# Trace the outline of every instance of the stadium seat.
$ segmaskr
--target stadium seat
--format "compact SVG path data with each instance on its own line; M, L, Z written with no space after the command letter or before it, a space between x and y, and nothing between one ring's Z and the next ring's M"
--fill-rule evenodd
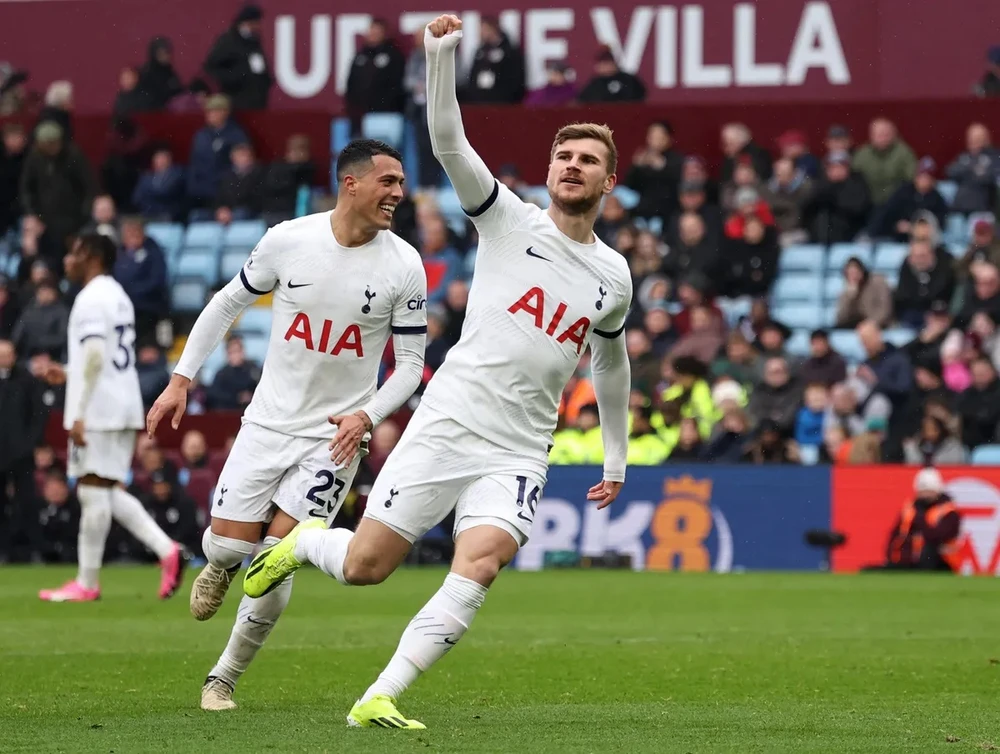
M235 324L234 330L242 334L251 334L269 336L273 316L270 308L253 306L246 308Z
M831 328L835 326L836 318L836 310L837 308L835 303L829 303L823 307L822 328Z
M799 357L805 357L809 355L810 335L810 330L804 329L798 329L793 332L791 337L786 341L785 350L789 355ZM784 320L778 320L784 322Z
M968 224L965 215L954 213L948 215L943 232L945 241L951 243L964 243L968 241Z
M221 247L224 233L224 229L220 224L213 222L195 222L188 225L185 235L183 249L205 249L216 250Z
M365 138L381 140L400 151L403 147L403 143L405 122L403 116L397 113L367 113L362 120L362 133Z
M953 257L958 258L962 257L968 249L968 245L966 243L958 242L949 242L946 246L948 251Z
M464 232L466 220L466 216L456 192L452 189L441 189L437 191L436 200L438 208L447 223L458 232L459 231Z
M790 245L782 251L779 260L779 272L802 272L818 274L824 269L826 254L825 248L819 244Z
M953 204L958 188L957 184L952 181L938 181L936 188L949 207Z
M818 303L811 302L799 304L782 304L772 309L772 314L776 320L793 329L813 330L821 326L822 316L822 311Z
M1000 466L1000 444L989 444L979 446L973 449L970 458L972 465L981 466Z
M772 299L779 304L793 302L805 302L816 299L820 288L821 277L802 274L786 274L780 276L775 282L772 292Z
M173 283L171 294L172 308L180 312L200 312L204 306L208 289L206 281L200 277L180 277Z
M145 227L146 235L158 243L163 250L168 259L177 254L182 246L184 239L184 229L182 225L178 223L150 223Z
M722 312L729 327L733 327L738 323L740 319L749 315L751 307L751 301L750 297L741 297L739 298L722 298L716 299L716 304Z
M826 278L823 284L823 290L824 300L830 303L835 303L843 289L845 284L843 276L838 272L831 272Z
M250 249L237 249L231 250L227 249L221 256L220 267L220 278L224 281L230 280L238 274L247 260L249 255Z
M900 274L898 270L896 271L889 271L881 273L891 289L895 290L898 285Z
M640 197L639 193L634 190L622 185L618 185L614 189L612 193L618 199L622 206L626 211L630 211L638 204Z
M223 246L227 249L242 249L248 252L254 248L264 235L267 229L266 223L262 220L248 220L246 221L235 221L226 228L223 238Z
M190 249L182 252L177 261L176 270L177 277L188 277L197 276L202 278L207 285L215 285L219 277L219 259L217 251L213 249Z
M895 346L900 347L912 341L917 335L916 331L912 329L903 327L890 328L883 331L883 338L885 342L890 343Z
M856 364L865 360L866 355L859 339L854 330L833 330L830 334L830 341L832 349L837 352L848 362Z
M199 373L199 378L202 383L208 385L212 383L216 374L226 363L225 343L220 343L205 360Z
M836 243L831 246L827 260L827 268L830 270L841 270L845 263L852 257L858 257L869 267L872 262L872 248L870 244L864 243Z
M898 272L908 253L908 246L904 243L880 243L876 249L873 267L876 272Z
M350 141L350 121L348 117L334 118L331 124L331 154L335 162L339 154Z

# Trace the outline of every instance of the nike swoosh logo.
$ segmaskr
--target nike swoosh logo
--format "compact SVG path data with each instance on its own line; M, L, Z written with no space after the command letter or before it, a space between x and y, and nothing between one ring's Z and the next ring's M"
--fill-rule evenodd
M286 286L290 289L300 288L313 285L311 283L299 284L294 284L289 281Z
M445 637L443 641L447 644L453 646L457 644L457 641L452 641L449 637Z
M529 256L541 259L545 261L552 261L547 258L540 255L534 252L533 251L533 247L528 247L525 253Z

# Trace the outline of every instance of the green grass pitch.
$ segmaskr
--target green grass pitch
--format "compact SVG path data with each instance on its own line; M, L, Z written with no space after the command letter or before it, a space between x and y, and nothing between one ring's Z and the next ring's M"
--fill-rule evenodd
M0 752L196 752L495 752L864 753L997 751L1000 746L1000 584L995 580L903 575L858 576L753 574L733 575L570 571L503 574L462 644L420 680L400 704L403 713L426 722L427 732L347 729L344 715L390 657L403 626L442 581L443 570L403 570L379 588L345 589L313 570L299 573L289 608L237 691L238 711L206 714L198 708L200 684L226 642L240 594L237 584L218 617L198 624L187 613L187 588L167 604L154 599L158 573L150 568L108 568L103 575L103 601L80 606L39 603L36 591L71 576L67 569L0 568Z

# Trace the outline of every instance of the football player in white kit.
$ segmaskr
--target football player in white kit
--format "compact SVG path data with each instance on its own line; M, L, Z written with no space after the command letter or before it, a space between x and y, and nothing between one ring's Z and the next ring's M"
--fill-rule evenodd
M135 320L133 305L125 291L110 274L118 251L113 241L97 233L81 235L64 261L67 279L83 286L73 303L68 324L68 365L52 365L45 377L51 383L67 383L63 425L69 433L68 475L76 480L81 512L78 539L78 577L59 588L40 591L40 599L52 602L83 602L100 598L99 576L107 539L113 518L159 557L161 568L160 599L170 598L179 587L186 562L182 547L163 532L139 501L122 487L128 479L138 431L143 425L143 405L134 354Z
M175 428L184 412L188 385L239 314L262 294L273 290L273 323L262 375L216 487L210 528L204 534L203 547L208 563L192 585L190 608L196 619L207 620L218 611L234 574L264 534L264 545L275 543L301 521L312 521L325 528L331 524L351 487L369 432L411 396L421 381L426 331L426 277L419 252L389 230L395 209L402 198L404 177L399 153L381 141L357 140L348 145L338 157L337 175L340 188L336 209L282 223L267 232L236 277L213 298L196 321L169 386L152 407L147 422L151 434L164 416L172 415ZM207 710L232 709L234 688L289 601L291 582L258 599L244 597L227 647L203 684L201 706ZM380 389L376 390L380 360L392 333L396 368Z
M547 183L552 202L547 212L525 203L495 179L464 136L455 89L455 52L462 24L455 16L441 16L425 32L429 126L433 147L481 237L461 340L449 352L370 492L366 513L356 532L301 525L279 544L255 558L243 581L247 594L264 594L307 561L346 585L381 583L403 560L412 543L454 510L456 546L451 570L442 587L408 625L388 666L348 713L349 725L412 729L425 727L400 715L395 703L408 686L459 641L484 601L488 587L528 538L547 472L548 451L556 424L559 398L588 344L593 350L593 380L600 412L605 452L604 477L587 495L602 508L616 498L625 476L630 372L622 331L631 300L631 277L625 259L592 233L601 200L615 185L616 150L608 128L591 124L568 125L557 133L551 153Z

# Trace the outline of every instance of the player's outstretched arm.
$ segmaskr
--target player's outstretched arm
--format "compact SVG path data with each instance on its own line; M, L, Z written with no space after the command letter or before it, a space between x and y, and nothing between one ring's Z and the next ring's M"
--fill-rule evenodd
M495 178L480 156L474 151L465 134L456 89L457 85L455 51L461 37L461 22L456 16L444 15L429 24L425 31L425 52L427 60L427 108L429 133L434 154L448 175L464 208L471 212L483 206L492 195L496 186Z
M611 503L624 481L628 448L628 409L631 381L630 366L623 333L619 330L615 333L596 332L597 336L591 342L593 384L599 412L605 456L602 496L594 496L596 488L592 489L588 499L598 500L600 509Z

